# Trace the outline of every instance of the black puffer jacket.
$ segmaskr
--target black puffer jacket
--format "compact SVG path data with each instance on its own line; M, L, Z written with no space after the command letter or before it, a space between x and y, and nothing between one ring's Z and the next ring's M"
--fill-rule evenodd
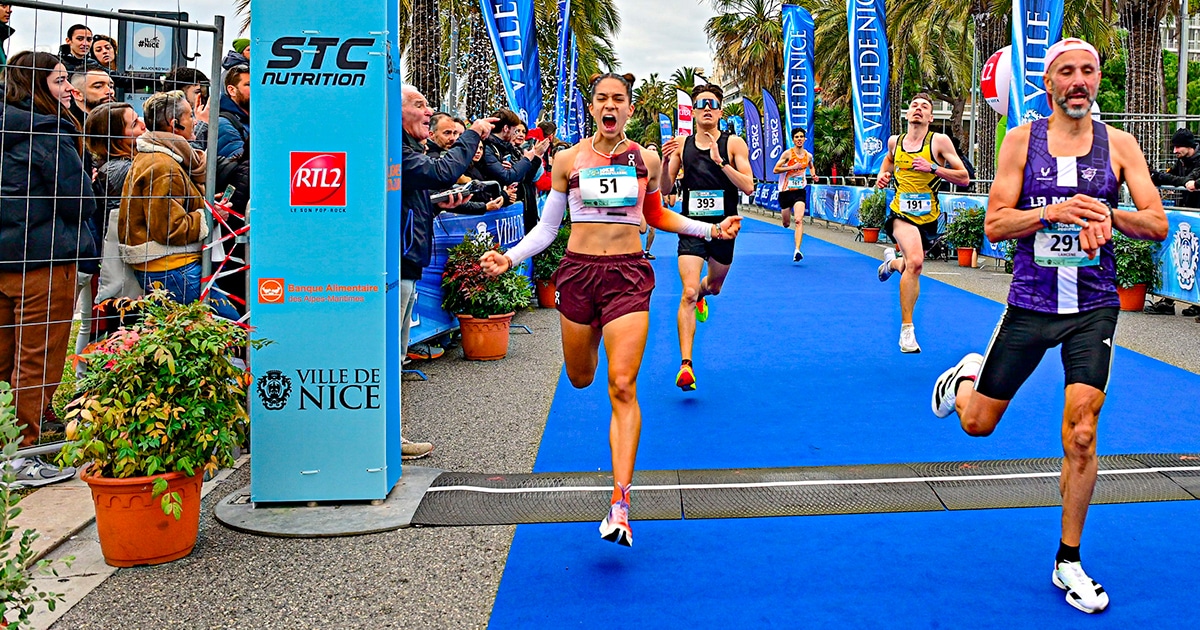
M431 192L449 188L465 173L481 140L479 135L473 130L468 129L455 144L436 159L426 155L425 148L413 137L404 132L402 163L402 173L401 280L420 280L423 268L428 266L432 255L433 227L434 216L442 210L431 203Z
M132 165L132 158L115 158L106 162L97 169L96 176L93 182L93 187L97 203L100 236L102 240L107 230L107 218L113 210L119 210L124 186Z
M1151 173L1153 182L1159 186L1171 186L1184 187L1188 181L1200 182L1200 151L1196 151L1189 157L1178 158L1170 170L1166 172L1155 171ZM1180 206L1188 208L1200 208L1200 190L1188 192L1182 192Z
M61 118L32 112L29 104L19 106L4 104L0 120L0 140L3 150L0 178L0 271L17 272L60 264L76 264L81 259L96 259L97 249L86 222L95 215L96 207L90 180L77 149L76 139L79 133L73 124Z

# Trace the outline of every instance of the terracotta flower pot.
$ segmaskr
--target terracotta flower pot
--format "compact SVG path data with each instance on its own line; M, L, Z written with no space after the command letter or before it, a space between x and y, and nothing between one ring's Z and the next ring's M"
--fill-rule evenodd
M114 479L91 475L90 466L79 474L90 487L95 507L97 527L102 551L107 564L119 567L160 564L181 558L191 553L197 540L200 514L202 475L189 476L178 472L146 477ZM161 476L168 481L168 493L178 492L182 500L182 514L180 519L164 513L161 506L162 495L152 497L153 483Z
M460 325L464 358L471 360L487 361L503 359L506 355L509 339L510 322L515 313L511 312L503 315L494 315L487 318L477 318L462 314L457 315Z
M975 258L976 252L975 248L963 248L961 247L957 249L958 266L963 267L974 267L975 263Z
M862 228L863 235L865 243L878 243L880 228Z
M1120 302L1120 310L1124 311L1141 312L1145 304L1146 294L1146 284L1136 284L1131 287L1123 288L1118 286L1118 294Z
M556 290L555 282L548 280L538 280L535 282L537 291L538 305L543 308L556 308L555 298Z

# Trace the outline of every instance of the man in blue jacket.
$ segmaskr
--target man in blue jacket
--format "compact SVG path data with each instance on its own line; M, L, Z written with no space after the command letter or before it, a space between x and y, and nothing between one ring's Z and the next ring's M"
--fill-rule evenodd
M237 158L242 154L249 140L250 75L248 66L240 65L229 69L225 73L223 83L223 92L220 99L220 118L218 122L218 136L217 155L226 158Z
M431 200L431 191L444 190L454 185L470 165L480 143L491 131L493 119L478 119L460 137L456 143L436 158L427 155L423 143L430 138L430 121L434 112L423 95L414 86L406 85L402 88L402 116L403 138L402 168L401 273L401 331L402 351L407 352L412 312L416 299L416 284L431 259L433 239L433 220L436 214L462 205L467 199L459 194L435 206ZM433 448L430 443L407 443L402 444L402 458L413 459L427 455Z

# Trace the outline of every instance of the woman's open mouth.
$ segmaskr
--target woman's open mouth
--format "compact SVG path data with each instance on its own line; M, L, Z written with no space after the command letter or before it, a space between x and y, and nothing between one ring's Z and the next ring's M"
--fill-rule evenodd
M604 130L608 132L616 131L617 125L617 118L613 115L607 114L601 117L601 125Z

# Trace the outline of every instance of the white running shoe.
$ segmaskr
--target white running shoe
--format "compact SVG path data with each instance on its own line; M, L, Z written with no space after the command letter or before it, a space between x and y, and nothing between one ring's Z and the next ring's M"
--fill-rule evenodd
M1106 609L1109 603L1109 598L1103 587L1088 576L1083 570L1080 562L1059 562L1052 574L1052 581L1054 585L1066 592L1066 601L1072 606L1079 610L1090 614L1100 612Z
M884 252L884 256L882 264L878 268L878 277L881 282L886 282L896 270L890 265L897 257L895 248L887 248Z
M902 326L899 342L900 348L902 353L920 353L921 351L915 336L915 328L911 326Z
M983 362L983 356L977 353L970 353L965 356L954 366L947 370L936 380L931 401L932 410L937 417L944 418L955 411L957 385L963 376L978 376Z

